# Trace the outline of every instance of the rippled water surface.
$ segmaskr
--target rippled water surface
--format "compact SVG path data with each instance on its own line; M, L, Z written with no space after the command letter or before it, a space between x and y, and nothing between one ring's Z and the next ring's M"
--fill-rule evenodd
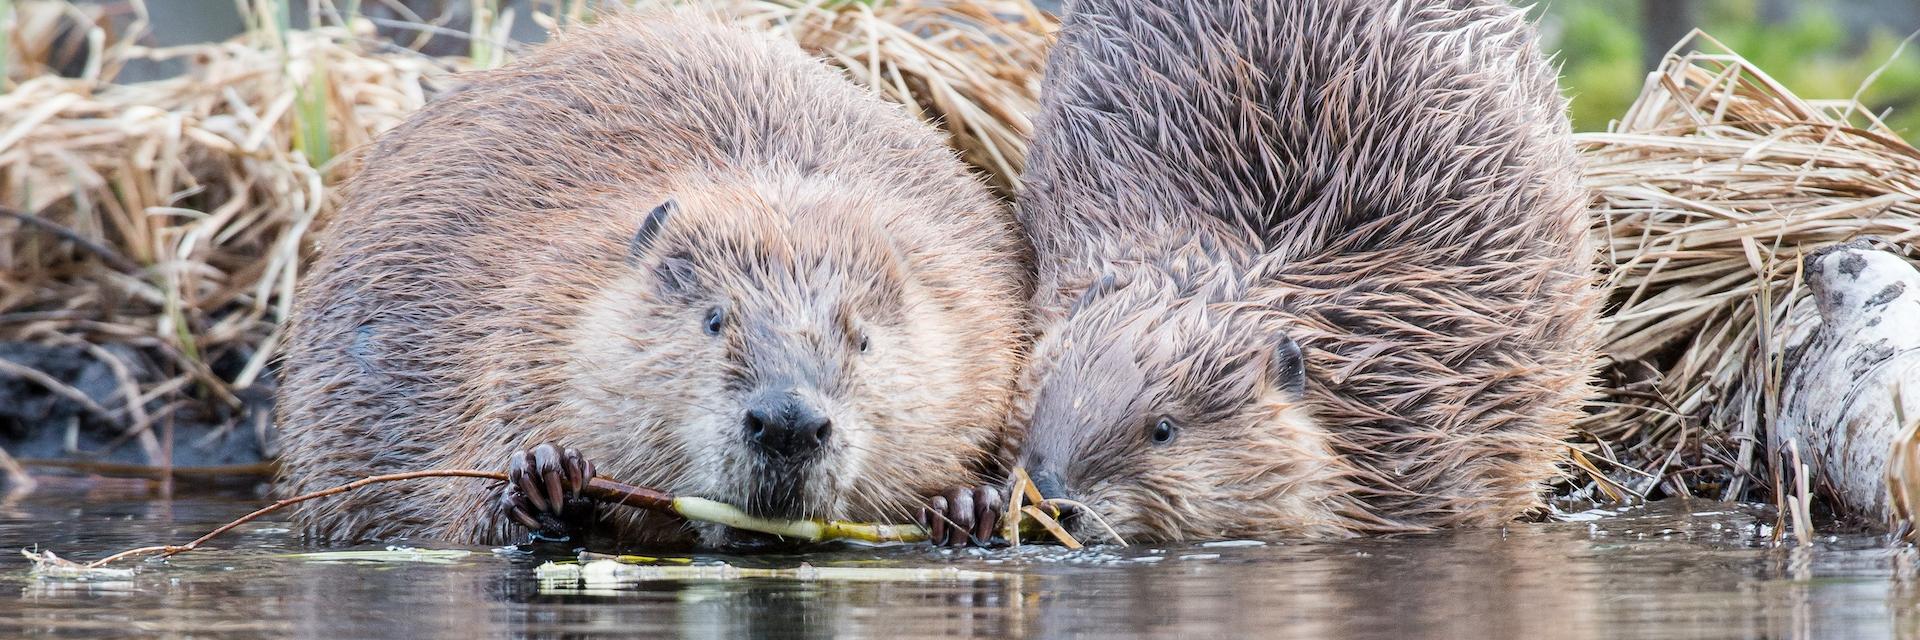
M679 634L700 637L981 635L999 637L1131 636L1236 637L1784 637L1839 638L1906 636L1920 630L1919 591L1898 576L1913 574L1914 556L1868 536L1825 537L1814 549L1784 549L1765 544L1774 519L1763 509L1673 501L1611 514L1581 514L1587 520L1384 540L1066 550L1036 546L994 551L945 551L911 547L851 548L788 556L695 558L744 566L955 567L994 575L967 581L851 582L765 578L670 580L597 590L543 588L533 569L546 558L484 548L448 563L340 563L286 557L294 553L333 550L307 546L279 520L250 524L204 551L144 565L130 581L74 582L35 578L17 553L0 560L0 636L120 637L135 633L202 637L453 638ZM54 490L0 503L0 548L42 547L82 560L127 547L189 539L261 504L258 499L205 496L165 500Z

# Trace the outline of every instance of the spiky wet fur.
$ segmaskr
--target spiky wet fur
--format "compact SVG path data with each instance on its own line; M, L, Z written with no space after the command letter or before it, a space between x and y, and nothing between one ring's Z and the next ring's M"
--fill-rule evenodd
M1595 308L1584 202L1563 99L1523 12L1502 2L1470 0L1084 0L1072 3L1047 70L1032 159L1017 212L1037 253L1036 314L1041 335L1016 408L1017 422L1030 424L1022 456L1029 471L1051 472L1127 536L1164 539L1346 534L1499 524L1538 507L1594 368ZM1305 398L1288 397L1267 362L1282 334L1305 347L1309 378ZM1183 424L1173 443L1154 446L1145 437L1161 415ZM1083 518L1079 533L1101 531Z
M700 15L628 15L574 32L504 69L480 73L379 140L325 236L294 315L281 400L282 493L306 492L376 473L439 468L504 469L507 454L548 440L579 449L608 477L738 504L767 515L906 522L921 496L973 478L984 454L999 447L1015 375L1026 278L1012 218L926 126L847 82L788 43L723 27ZM379 487L301 506L295 517L317 536L354 539L420 536L493 544L517 534L487 483L454 480ZM773 469L741 437L742 396L772 378L793 380L834 419L834 434L819 461L802 469ZM605 510L621 542L681 541L692 531L625 509ZM639 251L629 247L645 216L670 199L675 210ZM704 315L719 305L730 320L719 337L704 334ZM871 353L858 351L859 332L871 335Z

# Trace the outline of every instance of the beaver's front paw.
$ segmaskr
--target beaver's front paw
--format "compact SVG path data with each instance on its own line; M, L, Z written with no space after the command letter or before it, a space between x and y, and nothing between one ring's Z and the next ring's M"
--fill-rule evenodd
M576 450L547 443L512 454L507 472L508 480L499 497L503 510L516 522L531 529L539 536L554 539L579 540L595 516L596 502L581 495L581 491L594 476L594 465Z
M963 487L951 489L944 494L931 498L920 510L917 517L918 523L928 531L930 543L941 546L990 546L1006 504L1001 489L989 486L970 488Z

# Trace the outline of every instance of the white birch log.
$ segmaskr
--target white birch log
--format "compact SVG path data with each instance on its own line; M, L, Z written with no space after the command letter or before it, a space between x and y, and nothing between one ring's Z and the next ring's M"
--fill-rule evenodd
M1843 511L1870 518L1889 518L1894 510L1889 498L1889 476L1888 464L1905 426L1896 417L1903 415L1910 422L1920 415L1920 272L1902 256L1876 249L1865 240L1816 251L1805 258L1804 281L1814 305L1790 314L1781 371L1780 412L1769 437L1770 448L1784 457L1788 441L1797 441L1820 486L1827 487ZM1895 491L1905 496L1920 494L1920 485L1912 491Z

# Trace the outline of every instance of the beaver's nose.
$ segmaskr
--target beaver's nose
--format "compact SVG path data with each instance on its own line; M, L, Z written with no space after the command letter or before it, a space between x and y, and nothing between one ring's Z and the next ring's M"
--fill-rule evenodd
M1034 486L1044 499L1061 499L1073 501L1078 501L1076 497L1067 489L1057 473L1050 471L1042 470L1030 475ZM1074 505L1055 502L1051 504L1056 511L1059 521L1065 524L1069 524L1077 518L1079 509Z
M814 454L831 435L831 420L821 411L794 395L785 393L770 396L750 407L743 421L746 438L767 456L778 458L799 458Z
M1045 470L1041 470L1030 474L1035 488L1043 498L1054 498L1075 499L1069 493L1057 473Z

